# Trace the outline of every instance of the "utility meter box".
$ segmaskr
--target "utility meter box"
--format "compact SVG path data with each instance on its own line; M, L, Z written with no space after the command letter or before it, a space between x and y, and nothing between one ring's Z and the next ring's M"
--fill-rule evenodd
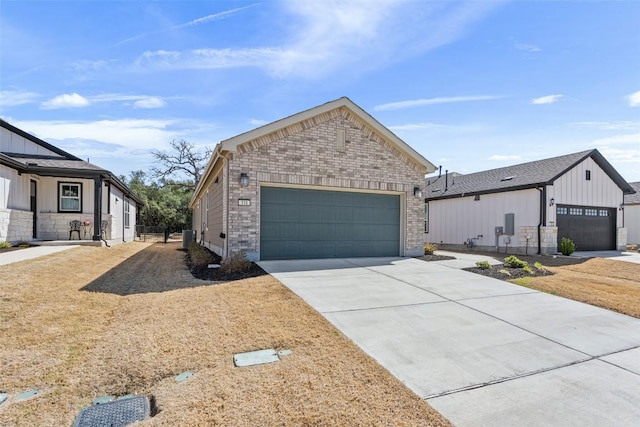
M495 233L496 235L500 235L504 234L504 228L501 226L496 226L495 229Z

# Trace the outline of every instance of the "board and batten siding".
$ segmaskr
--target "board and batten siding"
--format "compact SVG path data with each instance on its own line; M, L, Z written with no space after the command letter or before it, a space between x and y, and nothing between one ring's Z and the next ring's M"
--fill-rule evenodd
M429 243L462 245L468 238L476 238L479 234L484 237L473 241L475 246L490 247L495 247L495 226L505 227L505 213L514 213L515 234L511 236L509 246L526 246L525 233L518 233L522 227L537 227L539 220L540 191L534 189L481 195L479 200L474 200L474 196L429 201L429 230L425 237ZM537 236L533 235L529 243L531 247L536 240ZM504 235L500 240L500 245L503 246Z
M46 148L27 139L4 128L0 128L0 152L41 155L61 157L59 154L47 149Z
M618 186L592 158L587 158L556 180L552 185L547 187L547 203L553 197L555 204L615 208L617 213L616 223L618 228L622 225L622 211L618 210L623 201L623 192ZM556 224L556 212L555 207L549 207L547 214L547 222ZM586 170L590 170L591 180L586 180Z
M640 245L640 204L635 204L633 205L626 205L624 211L624 224L627 229L627 244L633 244Z
M0 209L7 209L30 210L30 176L25 174L19 175L16 170L0 165Z

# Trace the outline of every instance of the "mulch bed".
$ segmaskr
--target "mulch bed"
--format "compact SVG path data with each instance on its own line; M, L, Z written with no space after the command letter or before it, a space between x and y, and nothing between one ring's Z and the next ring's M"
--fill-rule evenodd
M532 273L528 273L521 268L515 268L509 267L503 264L491 266L493 267L489 269L483 269L476 267L467 268L463 270L506 281L526 277L533 277L553 275L554 273L545 269L538 269L530 265Z
M425 255L421 256L415 257L414 258L425 261L438 261L451 260L456 259L456 258L452 256L436 255Z
M186 255L185 259L188 267L192 275L197 278L203 280L221 282L225 282L245 279L249 278L262 276L268 274L254 262L249 263L247 268L241 271L234 271L230 272L224 271L219 268L208 268L208 265L198 265L193 263L187 250ZM222 260L220 256L209 250L205 247L202 247L210 253L211 257L210 264L220 264Z

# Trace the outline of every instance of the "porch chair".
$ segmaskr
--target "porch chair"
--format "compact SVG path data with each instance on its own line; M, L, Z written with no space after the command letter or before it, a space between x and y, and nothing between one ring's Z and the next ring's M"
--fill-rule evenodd
M69 222L70 231L69 232L69 239L70 241L72 237L72 233L76 232L78 235L78 240L81 240L81 233L80 235L81 230L82 222L78 220L73 220Z

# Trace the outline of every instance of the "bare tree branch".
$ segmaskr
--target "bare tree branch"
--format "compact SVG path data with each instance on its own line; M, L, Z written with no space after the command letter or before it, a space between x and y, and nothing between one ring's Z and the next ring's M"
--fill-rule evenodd
M200 180L205 166L212 154L212 150L206 147L203 152L196 150L194 145L182 139L180 140L174 140L170 143L172 150L168 152L153 149L152 154L156 160L158 165L153 167L151 170L153 178L158 178L166 180L182 175L187 177L189 182L189 187L195 188Z

